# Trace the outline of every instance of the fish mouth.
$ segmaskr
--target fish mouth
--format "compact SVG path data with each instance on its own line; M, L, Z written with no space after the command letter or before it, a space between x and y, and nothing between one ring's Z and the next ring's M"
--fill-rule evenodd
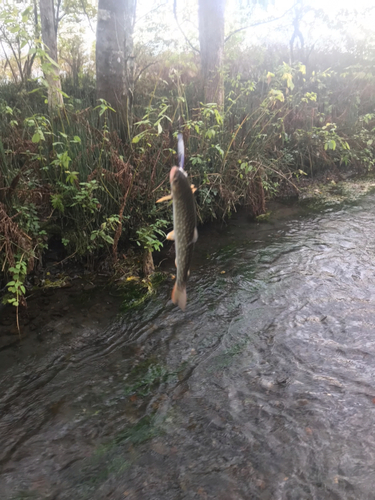
M175 166L171 168L170 175L170 183L172 184L175 179L176 176L179 170L177 166Z

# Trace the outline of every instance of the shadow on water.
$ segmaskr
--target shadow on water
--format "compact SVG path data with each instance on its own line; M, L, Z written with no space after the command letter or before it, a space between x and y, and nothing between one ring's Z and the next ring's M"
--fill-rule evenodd
M0 490L2 499L180 499L343 500L374 499L375 480L375 342L375 195L369 195L356 205L303 216L291 215L274 223L255 226L238 217L223 230L203 231L197 249L188 291L188 307L184 314L168 301L172 282L164 283L149 301L113 320L108 319L108 328L95 331L78 330L65 344L47 346L37 361L25 355L2 375L1 404ZM170 262L164 265L173 272Z

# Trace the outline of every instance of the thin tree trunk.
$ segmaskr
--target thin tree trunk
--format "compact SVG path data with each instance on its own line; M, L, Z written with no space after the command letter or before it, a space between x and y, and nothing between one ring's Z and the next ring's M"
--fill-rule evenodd
M61 91L61 82L59 73L59 69L57 65L57 31L55 27L54 6L54 0L40 0L40 11L43 42L45 46L49 56L56 64L49 64L48 68L45 72L45 76L48 86L48 104L50 112L54 112L58 106L63 106L63 99Z
M124 60L125 40L125 32L124 28L125 10L126 4L125 0L99 0L97 24L96 51L96 83L97 99L101 98L107 101L116 111L116 118L113 118L119 128L123 128L125 119L124 111L125 107L124 99L125 89L124 81L125 75L125 64Z
M136 11L136 0L125 0L126 4L124 22L124 52L125 74L125 110L126 128L128 133L128 137L130 140L130 132L132 128L132 109L133 103L134 81L134 52L133 35Z
M199 33L201 61L201 75L203 83L204 93L204 99L206 103L217 103L218 107L222 108L224 104L224 90L223 67L224 45L224 20L225 0L199 0Z

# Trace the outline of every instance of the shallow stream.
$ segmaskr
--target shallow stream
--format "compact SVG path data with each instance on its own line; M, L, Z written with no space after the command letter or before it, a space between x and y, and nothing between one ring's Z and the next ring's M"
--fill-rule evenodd
M116 317L108 317L101 328L76 330L59 343L45 341L37 356L26 351L2 371L0 387L0 499L83 500L186 500L195 499L230 500L369 500L375 498L375 194L371 194L353 204L302 215L295 211L273 223L250 225L245 217L236 216L226 228L206 228L198 239L188 291L188 306L184 314L169 301L172 279L165 282L145 305ZM173 272L172 260L163 263L165 271ZM9 354L1 351L0 362Z

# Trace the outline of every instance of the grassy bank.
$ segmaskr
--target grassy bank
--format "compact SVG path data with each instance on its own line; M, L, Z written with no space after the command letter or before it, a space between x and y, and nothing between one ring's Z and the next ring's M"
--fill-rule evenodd
M329 169L339 178L345 170L361 173L372 171L374 165L375 83L371 65L365 60L348 60L339 54L333 57L335 64L329 70L311 62L308 67L299 63L289 66L281 55L270 60L268 52L258 49L238 54L227 61L225 80L225 109L221 113L214 104L202 104L195 60L181 56L177 64L171 55L165 54L163 63L151 65L139 78L135 89L132 126L127 140L122 142L110 126L112 110L106 102L95 102L95 81L82 74L79 88L65 80L63 89L69 93L65 109L55 118L48 117L43 88L33 81L27 89L3 82L0 86L0 111L3 117L0 126L0 256L2 288L10 281L8 299L20 304L25 291L24 282L27 274L43 266L42 256L48 248L58 247L62 259L78 259L92 266L106 255L116 262L120 253L130 246L146 251L159 249L164 230L171 226L171 208L167 203L158 205L154 202L169 191L168 172L176 160L176 133L180 123L185 142L187 171L198 190L196 196L199 222L228 217L238 206L245 205L255 217L266 211L266 201L281 192L298 197L298 181L301 177L312 178Z

